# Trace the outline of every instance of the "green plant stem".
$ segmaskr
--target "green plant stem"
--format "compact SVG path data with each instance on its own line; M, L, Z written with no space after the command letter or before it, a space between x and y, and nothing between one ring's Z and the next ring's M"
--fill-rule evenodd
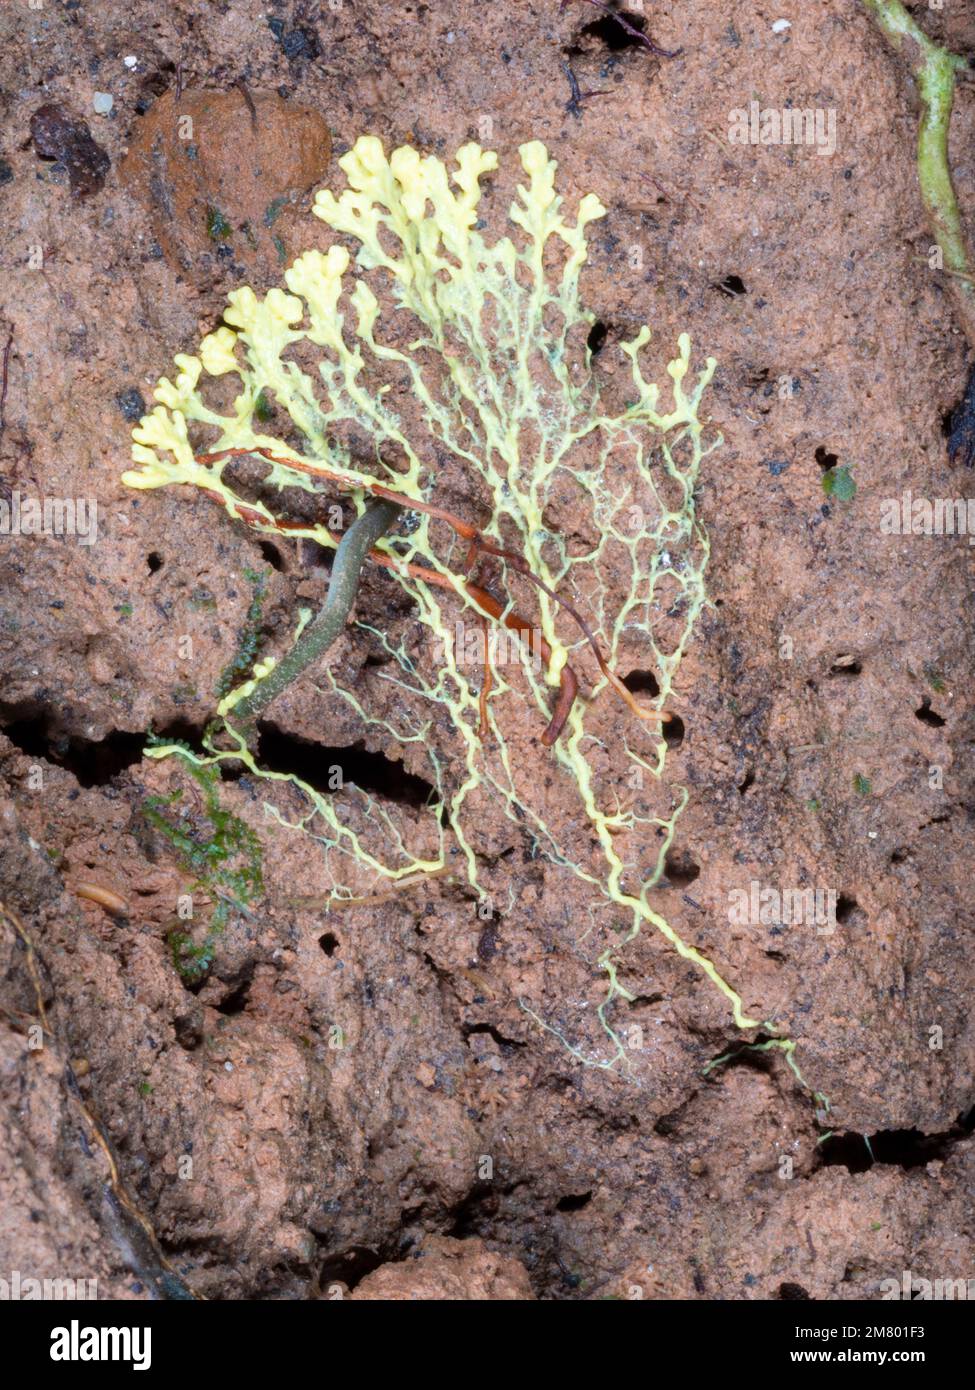
M381 536L387 532L401 511L399 504L384 500L372 504L349 528L336 550L326 601L289 653L231 710L231 721L247 738L261 712L288 686L327 651L343 630L357 594L360 571L369 552Z
M967 60L935 44L914 21L900 0L862 0L865 7L892 46L900 53L908 40L915 46L909 60L923 104L918 133L918 171L921 193L943 260L943 268L951 273L949 283L968 342L975 349L975 286L972 282L971 259L952 182L948 154L948 140L956 73L969 71Z

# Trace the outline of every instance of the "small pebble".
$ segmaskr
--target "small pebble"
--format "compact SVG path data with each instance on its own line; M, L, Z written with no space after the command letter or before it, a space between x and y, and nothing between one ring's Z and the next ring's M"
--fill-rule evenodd
M774 21L771 27L773 33L779 34L784 32L791 28L791 21L785 18Z
M138 59L136 55L129 54L123 58L123 62L126 67L133 70L138 64Z
M94 110L97 114L104 115L110 114L114 105L114 98L110 93L100 92L96 92L93 97L92 105Z

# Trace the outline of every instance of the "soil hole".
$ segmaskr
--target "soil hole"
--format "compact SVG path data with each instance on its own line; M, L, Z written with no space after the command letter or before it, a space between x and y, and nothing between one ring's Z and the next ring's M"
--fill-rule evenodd
M330 958L333 957L340 944L339 939L331 932L325 932L319 939L318 944L325 955Z
M150 573L157 573L162 567L164 562L162 556L157 552L150 552L145 559Z
M930 701L926 696L922 701L921 707L914 712L917 719L931 727L938 728L943 727L945 723L945 719L930 708Z
M243 1013L246 1009L249 1000L250 986L250 980L245 980L228 994L217 1006L217 1012L225 1016L234 1016Z
M670 1137L674 1135L678 1132L679 1124L679 1111L675 1111L660 1117L654 1124L654 1132L662 1137Z
M802 1286L795 1283L785 1282L780 1285L776 1297L780 1300L788 1301L809 1300L811 1296L807 1290Z
M945 1158L953 1144L975 1131L975 1108L960 1115L950 1130L928 1135L916 1129L899 1129L879 1132L869 1136L852 1132L840 1132L823 1141L820 1152L822 1166L845 1166L852 1174L866 1171L875 1164L898 1166L906 1170L924 1166L933 1160Z
M169 59L162 62L158 68L144 76L140 85L140 93L135 103L135 110L137 114L142 115L148 111L155 99L165 91L173 79L176 69L175 63Z
M829 674L832 676L849 677L859 676L862 672L862 663L852 655L843 654L837 656L830 668Z
M351 1291L364 1278L383 1263L382 1258L374 1251L365 1247L354 1246L325 1260L319 1275L319 1284L323 1287L336 1282L343 1282Z
M204 1032L203 1014L201 1009L195 1007L188 1012L178 1015L174 1019L174 1029L177 1041L184 1050L191 1051L203 1042Z
M739 297L747 294L747 288L742 278L736 274L729 274L716 284L716 288L728 297Z
M582 35L595 37L605 44L608 49L614 52L618 52L635 47L646 47L643 38L646 23L645 16L620 10L612 14L609 14L584 26L581 31ZM635 34L628 30L637 30Z
M662 735L667 746L671 749L679 748L683 741L685 733L685 726L683 720L677 714L671 714L670 720L662 724Z
M284 561L281 553L277 547L272 542L266 541L260 541L260 549L264 560L277 571L283 571L285 567Z
M105 786L126 769L141 761L146 741L145 733L114 730L99 742L52 733L49 716L42 713L32 718L17 720L1 727L8 738L27 756L41 758L72 773L83 788ZM198 731L180 723L158 731L162 739L192 739Z
M755 782L755 776L753 768L748 768L745 773L741 782L737 784L737 789L740 795L744 795Z
M485 1230L490 1231L500 1203L499 1194L491 1184L477 1183L454 1209L454 1219L446 1234L461 1239L476 1235L482 1235Z
M665 876L670 885L679 888L686 888L700 876L700 866L687 852L676 850L668 854L665 860Z
M815 457L816 461L823 470L823 472L838 466L838 456L821 445L816 448L815 453Z
M406 771L402 763L368 751L360 743L347 747L330 747L284 734L273 725L260 725L259 749L261 761L267 768L296 775L321 793L334 793L349 784L393 802L420 808L432 799L435 791L431 783Z
M964 395L962 399L953 410L943 417L943 429L948 441L948 455L953 464L962 463L971 468L975 461L975 369L969 376Z
M769 1055L760 1049L771 1040L768 1034L760 1031L752 1044L736 1045L729 1051L712 1058L712 1065L720 1062L728 1067L740 1065L767 1072L770 1066ZM655 1128L660 1132L659 1123Z
M463 1036L467 1039L476 1035L488 1035L503 1051L528 1046L524 1041L505 1036L491 1023L480 1023L463 1027Z
M836 904L835 913L836 921L840 923L844 923L849 920L852 914L858 907L857 901L853 898L841 894L838 898Z
M598 319L592 326L587 337L587 346L590 353L594 356L600 352L606 341L608 330L607 324Z
M631 694L645 694L652 698L658 697L660 691L659 682L652 671L634 670L622 678L622 683Z
M556 1204L556 1210L560 1212L574 1212L583 1209L591 1202L592 1192L588 1191L581 1194L572 1194L561 1197Z

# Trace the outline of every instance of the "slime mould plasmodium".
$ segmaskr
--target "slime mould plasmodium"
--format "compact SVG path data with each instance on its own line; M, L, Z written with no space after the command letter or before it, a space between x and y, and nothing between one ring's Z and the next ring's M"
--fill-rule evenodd
M308 613L290 655L262 660L219 704L220 731L199 754L170 744L147 749L151 757L179 756L201 766L239 759L268 791L265 813L320 843L336 901L459 868L481 904L488 899L477 827L488 802L517 826L532 859L542 856L574 883L588 920L573 943L606 977L601 1001L520 1000L526 1012L589 1066L638 1070L639 1053L627 1047L613 1010L632 995L624 981L626 948L650 925L715 985L741 1031L761 1027L710 959L679 935L653 903L687 791L667 784L663 719L688 642L703 608L709 545L694 499L702 462L721 441L706 437L699 411L715 362L691 376L691 340L680 334L667 398L640 368L649 328L617 346L627 381L620 406L610 410L585 341L595 320L579 301L579 275L587 257L587 226L607 211L591 192L568 219L555 186L556 163L537 140L519 149L524 178L507 209L511 233L489 241L481 215L482 177L498 169L497 155L472 142L457 150L454 169L407 146L387 155L378 139L364 135L340 161L349 187L318 192L313 211L337 236L327 250L306 250L264 297L245 286L231 292L223 323L155 389L156 406L135 428L130 487L193 486L235 521L269 537L304 537L332 550L344 542L333 527L287 515L289 495L351 502L359 518L383 500L396 505L374 524L358 558L378 562L409 599L412 619L391 632L360 619L352 629L381 657L371 672L346 687L327 663L316 675L325 700L347 707L375 746L391 745L435 790L423 817L351 784L328 796L293 776L257 766L247 727L276 668L298 675ZM467 662L456 632L465 623L510 634L515 650L508 663ZM487 520L477 526L448 509L438 488L438 459L463 470ZM519 706L543 738L546 779L525 752ZM307 810L290 821L271 798L277 782L299 789ZM623 662L653 675L638 700L617 673ZM237 475L243 458L263 472L258 496ZM552 523L555 514L573 517L571 538ZM485 561L492 566L491 585L472 575Z

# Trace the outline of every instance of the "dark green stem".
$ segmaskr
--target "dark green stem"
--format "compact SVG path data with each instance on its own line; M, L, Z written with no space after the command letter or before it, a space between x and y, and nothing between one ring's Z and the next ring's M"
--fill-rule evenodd
M255 688L228 711L229 720L247 737L259 715L278 695L324 654L343 631L357 594L360 571L370 550L389 529L402 510L398 504L384 500L372 504L349 528L336 550L328 592L324 605L289 652Z

